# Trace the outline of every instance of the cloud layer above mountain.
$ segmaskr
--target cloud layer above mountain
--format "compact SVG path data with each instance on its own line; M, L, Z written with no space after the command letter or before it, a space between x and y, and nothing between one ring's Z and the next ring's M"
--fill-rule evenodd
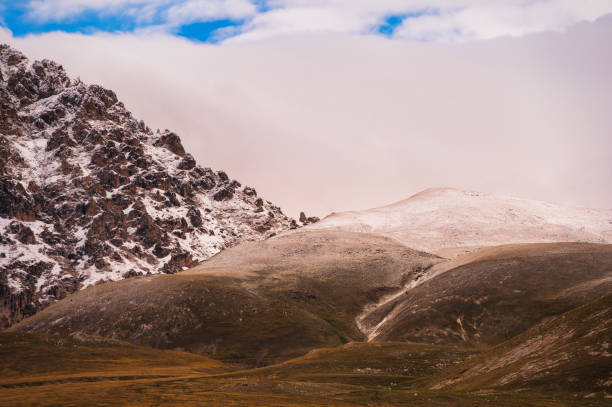
M517 37L447 44L398 40L378 35L322 32L260 37L249 42L230 40L218 45L195 43L164 32L151 31L116 34L49 33L16 38L7 30L0 32L0 39L21 49L33 58L53 58L63 63L71 75L115 90L129 109L152 126L176 130L201 164L224 170L244 183L256 186L259 192L294 216L302 209L317 216L340 210L365 208L396 201L429 186L451 186L586 206L612 207L612 115L608 114L612 101L612 47L612 18L606 16L593 23L581 23L561 32L546 32Z

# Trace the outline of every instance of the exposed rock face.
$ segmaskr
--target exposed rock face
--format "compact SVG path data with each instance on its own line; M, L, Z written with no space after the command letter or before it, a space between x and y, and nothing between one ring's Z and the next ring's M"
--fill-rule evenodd
M69 78L59 64L48 60L31 62L20 52L0 44L0 330L67 294L100 281L113 280L145 273L174 273L207 258L225 248L244 240L264 239L281 231L297 227L298 223L284 215L278 207L258 197L253 188L244 188L225 173L198 166L192 156L185 151L178 136L168 130L153 132L141 121L137 121L111 91L95 85L89 86Z
M300 212L299 221L302 225L306 225L318 222L320 219L317 217L307 217L305 213L304 212Z

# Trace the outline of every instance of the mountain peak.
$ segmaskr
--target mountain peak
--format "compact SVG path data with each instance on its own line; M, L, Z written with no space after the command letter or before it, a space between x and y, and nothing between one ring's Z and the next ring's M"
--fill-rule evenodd
M406 202L411 200L420 199L430 199L434 197L445 196L472 195L481 194L475 191L462 190L457 188L447 187L432 187L423 190L412 195L407 198L393 203L386 206L390 206Z
M390 236L413 248L445 255L449 249L459 249L472 250L479 247L515 243L562 242L569 241L603 243L612 242L612 210L603 210L575 208L538 201L494 195L452 188L429 188L404 200L385 206L362 211L334 213L315 225L307 226L312 229L336 229L363 232L371 232Z
M139 274L177 272L241 241L263 239L299 225L296 221L284 215L278 207L258 196L254 188L243 186L224 172L201 167L184 148L178 135L168 130L153 132L141 121L136 120L112 91L97 85L88 85L68 77L61 65L47 60L31 62L20 52L5 45L0 47L0 329L73 291L102 281L115 280Z

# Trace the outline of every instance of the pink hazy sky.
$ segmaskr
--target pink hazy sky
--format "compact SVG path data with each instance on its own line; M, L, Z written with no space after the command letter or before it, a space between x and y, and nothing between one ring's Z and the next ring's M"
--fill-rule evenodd
M415 42L371 36L335 33L299 34L214 45L195 43L165 33L99 34L90 35L53 33L14 39L9 31L0 30L0 41L16 46L33 59L50 58L63 64L71 76L113 89L133 113L154 128L168 128L178 133L199 164L222 170L245 185L254 186L263 197L281 206L289 215L296 216L302 210L321 217L332 211L367 208L387 204L429 187L447 186L590 207L612 208L612 17L608 16L591 23L579 23L562 32L540 32L512 38L507 37L447 44Z

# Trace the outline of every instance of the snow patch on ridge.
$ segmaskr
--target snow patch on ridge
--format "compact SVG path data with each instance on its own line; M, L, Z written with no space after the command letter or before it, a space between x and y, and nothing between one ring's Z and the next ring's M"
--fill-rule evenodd
M394 238L412 248L434 253L445 248L464 247L473 249L478 247L514 243L559 242L569 241L603 243L612 243L612 210L573 208L550 203L446 188L436 188L421 192L407 199L387 206L361 211L334 213L306 229L335 229L382 234Z

